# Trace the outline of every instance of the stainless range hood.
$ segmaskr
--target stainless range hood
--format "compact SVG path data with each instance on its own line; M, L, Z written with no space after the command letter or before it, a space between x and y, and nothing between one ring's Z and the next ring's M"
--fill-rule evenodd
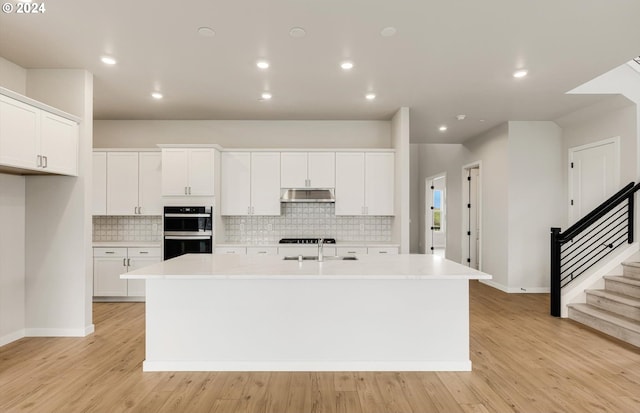
M294 203L298 202L315 203L331 203L335 202L334 191L332 188L292 188L282 189L281 203Z

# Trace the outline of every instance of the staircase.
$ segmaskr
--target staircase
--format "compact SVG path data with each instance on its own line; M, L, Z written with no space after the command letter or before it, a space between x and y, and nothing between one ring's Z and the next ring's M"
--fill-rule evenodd
M568 311L569 318L609 335L636 346L640 347L640 262L628 262L622 263L623 269L623 276L605 276L605 290L586 290L586 304L568 304Z

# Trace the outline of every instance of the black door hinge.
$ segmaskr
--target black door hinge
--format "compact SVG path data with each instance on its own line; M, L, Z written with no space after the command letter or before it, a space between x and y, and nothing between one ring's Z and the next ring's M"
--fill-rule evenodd
M471 209L469 208L471 208L471 204L469 204L471 203L467 204L467 208Z
M570 167L573 168L574 168L574 164L575 163L571 162Z
M431 249L433 252L434 248L435 247L430 247L430 251Z
M571 206L575 205L574 204L574 200L571 200L570 203Z
M431 186L430 189L432 189L432 190L436 188L433 186Z
M469 236L471 236L471 231L468 231L467 234Z
M471 261L471 259L469 258L467 258L467 263L470 263Z
M434 207L432 206L429 208L432 210L434 210Z
M469 181L471 181L471 176L468 176L467 179Z

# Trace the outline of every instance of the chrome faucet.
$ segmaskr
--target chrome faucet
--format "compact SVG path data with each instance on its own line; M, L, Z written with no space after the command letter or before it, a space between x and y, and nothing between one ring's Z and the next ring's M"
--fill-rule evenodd
M317 261L320 262L322 262L324 257L323 250L324 240L323 238L319 238L318 243L318 257Z

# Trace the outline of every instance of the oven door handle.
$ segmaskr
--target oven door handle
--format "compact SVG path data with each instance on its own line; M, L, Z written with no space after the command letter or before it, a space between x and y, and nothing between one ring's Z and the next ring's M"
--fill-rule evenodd
M210 240L212 236L165 236L164 239L167 240Z
M177 213L166 213L165 212L164 217L169 218L211 218L212 214L200 213L195 213L191 214L187 213L183 214Z

